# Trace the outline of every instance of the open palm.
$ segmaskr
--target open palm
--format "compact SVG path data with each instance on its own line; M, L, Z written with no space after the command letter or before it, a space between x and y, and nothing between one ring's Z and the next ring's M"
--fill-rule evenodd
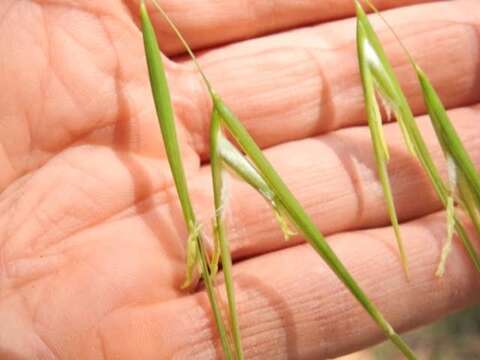
M204 291L180 291L185 272L184 257L187 234L165 156L151 97L137 16L138 1L50 0L33 1L3 0L0 5L0 307L0 358L7 359L210 359L222 356ZM392 152L392 182L400 219L409 222L402 227L411 269L411 282L404 279L392 232L386 212L381 187L377 179L363 108L355 51L355 20L330 20L354 16L351 0L328 1L223 1L213 2L164 0L161 5L171 14L194 48L211 48L198 57L214 86L241 119L312 216L346 266L395 327L403 331L480 300L480 281L461 246L455 247L442 280L434 277L445 229L441 207L417 163L406 153L397 124L385 125ZM229 226L242 335L247 359L316 359L344 354L381 340L381 332L315 253L297 237L285 243L267 204L254 192L236 179L230 179ZM471 155L480 164L480 81L480 3L476 0L439 2L379 0L380 7L403 6L385 13L438 88ZM207 234L211 219L212 201L207 149L210 103L206 90L188 62L179 58L167 67L192 197ZM421 126L438 162L443 158L428 122L415 79L394 39L386 30L380 32ZM162 47L171 56L178 54L181 48L159 18L154 16Z

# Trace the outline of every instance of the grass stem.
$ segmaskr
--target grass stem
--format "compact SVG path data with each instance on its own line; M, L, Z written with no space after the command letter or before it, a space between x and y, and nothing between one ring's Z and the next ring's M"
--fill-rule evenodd
M220 254L227 296L229 311L230 321L236 356L236 360L241 360L244 358L242 348L238 316L236 308L235 293L232 272L232 263L229 246L224 223L225 204L226 200L224 197L222 173L222 160L219 148L222 135L221 130L221 120L218 113L214 110L212 113L212 119L210 129L210 161L214 196L215 216L214 224L215 228L215 233L218 238L218 242L220 246Z

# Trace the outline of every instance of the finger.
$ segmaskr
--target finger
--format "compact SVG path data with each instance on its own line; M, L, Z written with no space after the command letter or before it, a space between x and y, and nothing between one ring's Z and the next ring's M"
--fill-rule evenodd
M382 334L377 326L311 248L307 244L295 247L248 260L235 266L235 280L237 291L237 304L246 359L258 359L270 358L321 359L337 356L365 347L381 340ZM434 277L445 233L444 213L420 219L404 226L410 263L411 281L407 282L396 260L396 254L391 245L394 240L392 231L388 228L341 234L330 238L329 243L360 285L398 331L404 331L432 321L439 317L480 300L480 284L478 275L457 241L448 263L448 270L442 279ZM134 356L144 359L167 358L190 358L209 359L222 356L204 292L196 295L166 303L130 307L116 311L101 324L100 332L107 358L128 359Z
M251 0L245 1L238 0L232 1L192 1L180 2L172 0L164 0L159 2L164 10L170 15L191 46L196 49L215 46L229 42L250 38L294 27L346 17L354 14L354 6L351 0L342 0L336 1L334 6L327 2L310 0L306 1L255 1ZM165 23L155 7L151 4L150 9L154 23L157 27L162 49L171 55L185 51L174 34ZM410 4L429 1L430 0L384 0L382 1L372 1L382 9L402 6ZM127 2L136 19L140 0L131 0Z
M377 176L368 127L359 127L340 130L319 137L284 144L266 150L265 154L324 234L330 234L343 231L386 225L390 223L381 185ZM282 233L268 203L247 185L239 180L229 178L227 182L227 199L225 207L228 225L228 232L234 257L238 259L289 246L302 239L294 238L289 241L282 241ZM390 148L391 157L389 169L396 208L401 221L412 219L440 209L441 205L420 165L405 148L401 131L396 123L385 125L386 138ZM476 164L480 165L480 140L477 135L480 130L478 119L480 115L480 106L449 111L455 126ZM192 183L191 191L204 224L208 225L212 216L210 169L205 167L203 176ZM418 119L418 124L435 161L445 175L445 160L429 120L425 116Z
M211 51L200 57L203 68L216 89L262 147L311 136L331 130L365 123L365 117L362 90L359 78L355 40L355 18L245 42ZM448 108L472 104L480 99L480 77L476 76L480 68L479 34L480 18L480 1L461 1L437 2L390 10L384 14L397 31L407 47L432 80ZM420 114L425 112L421 94L415 74L397 41L376 17L371 18L380 36L405 92L415 113ZM207 158L208 125L199 135L203 140L203 145L197 150ZM209 124L210 108L208 104L202 111L204 124Z
M133 239L147 227L145 241L155 244L168 242L167 246L174 250L175 255L169 254L171 260L178 256L182 262L184 237L183 222L167 160L140 156L120 151L116 151L106 146L91 146L85 145L74 147L53 158L44 166L37 171L16 181L0 195L0 251L3 267L14 269L0 274L0 284L9 287L9 280L17 278L23 281L52 270L48 260L50 255L62 254L85 239L85 233L99 231L103 224L110 224L107 233L115 233L113 243L125 237L125 231L120 230L123 226L136 231L128 238ZM191 175L198 173L199 166L198 159L192 153L184 157L184 165ZM36 266L27 266L36 259ZM136 221L129 222L129 217L135 217ZM175 212L177 217L173 218L171 212ZM142 213L151 210L148 216ZM170 212L170 206L175 209Z
M54 251L62 251L89 229L106 222L111 224L112 241L126 235L117 222L128 222L128 229L144 229L146 224L153 224L146 241L159 243L158 236L165 237L165 228L169 229L168 236L175 251L174 257L179 269L174 278L175 285L179 286L183 276L183 249L187 235L180 207L166 161L117 152L103 146L78 146L64 152L32 175L19 180L0 196L0 210L3 215L0 221L0 243L5 259L22 259L32 253L42 255ZM376 175L368 128L352 128L311 139L289 143L267 150L266 154L320 229L325 234L389 224L382 191ZM228 180L230 198L226 204L228 233L234 258L238 259L260 254L301 242L300 237L285 242L270 208L260 196L246 185L234 179ZM404 221L438 210L441 206L422 170L406 151L397 124L388 124L386 128L387 139L391 147L391 180L399 218ZM199 218L207 235L213 212L211 189L210 170L207 165L199 171L198 159L193 155L185 159L190 191ZM480 165L480 140L477 135L480 107L451 110L450 114L466 146L476 163ZM443 156L428 122L424 117L418 121L437 162L443 164ZM37 266L32 272L43 272L42 266ZM34 276L24 269L22 276Z

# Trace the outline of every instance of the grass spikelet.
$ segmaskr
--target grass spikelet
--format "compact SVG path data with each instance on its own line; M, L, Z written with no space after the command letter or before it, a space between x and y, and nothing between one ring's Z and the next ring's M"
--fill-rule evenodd
M172 104L164 67L154 30L144 3L142 2L140 8L143 38L150 82L157 115L168 159L186 224L190 232L189 251L187 255L187 268L198 254L202 274L223 350L227 359L232 359L232 353L218 303L214 286L209 273L207 256L196 220L189 194L176 132Z
M377 41L375 37L368 36L369 28L365 26L365 22L363 18L363 10L358 8L359 4L357 4L357 12L358 16L357 25L357 45L359 65L363 88L365 101L365 106L374 152L377 171L382 188L391 222L395 235L400 255L402 266L406 275L408 276L408 264L401 235L387 168L389 157L388 147L385 140L382 127L382 120L379 107L375 93L377 92L383 102L385 110L389 117L393 111L402 124L400 112L400 107L394 104L402 104L403 100L399 94L398 88L391 76L391 70L385 60L385 56L382 52L375 49ZM407 134L407 144L414 152L412 142ZM408 134L403 125L402 129L404 133Z
M438 139L447 156L452 159L454 166L465 178L465 184L470 189L472 201L477 209L480 209L480 175L476 169L474 164L463 145L441 101L439 96L433 87L427 76L415 62L414 65L422 90L422 94Z
M478 234L480 235L480 221L478 216L478 212L480 208L480 177L474 166L473 162L465 149L438 95L427 76L417 64L411 59L421 86L425 104L429 113L430 118L438 139L446 158L447 164L449 182L447 204L447 227L448 231L447 238L436 274L439 276L443 275L454 231L450 231L456 218L454 206L455 191L458 189L459 196L459 204L469 216ZM480 258L467 235L463 240L475 266L480 272Z
M441 275L445 265L450 246L451 238L453 237L452 224L455 224L455 231L459 236L476 269L480 272L480 258L453 207L455 200L455 189L459 191L460 197L458 201L463 209L467 212L477 231L480 235L480 222L478 214L480 207L479 197L480 191L480 177L471 159L465 149L449 118L447 113L438 95L427 76L415 61L399 37L394 30L370 0L365 0L369 7L377 13L393 34L407 55L417 75L421 87L423 98L436 134L446 158L449 175L448 185L444 184L436 168L414 120L413 116L406 119L411 124L407 127L411 133L411 138L414 140L420 162L427 173L438 196L445 206L447 219L447 239L436 274ZM361 7L357 2L357 8ZM368 21L365 15L365 21Z

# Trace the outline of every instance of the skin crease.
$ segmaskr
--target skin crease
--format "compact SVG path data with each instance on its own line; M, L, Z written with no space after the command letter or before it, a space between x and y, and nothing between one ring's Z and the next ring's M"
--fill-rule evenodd
M0 2L0 82L4 88L0 96L0 359L203 359L222 358L204 291L179 291L184 275L184 246L187 235L168 168L149 89L141 35L135 20L138 2L61 0L29 1L7 0ZM457 241L443 279L433 276L445 235L444 214L418 164L407 155L397 124L389 123L385 128L392 155L391 180L411 269L410 284L403 276L373 163L355 57L353 8L346 0L336 3L303 1L294 6L285 1L251 10L253 16L245 21L234 1L220 3L218 13L214 2L191 1L191 14L182 10L188 2L164 1L196 50L211 46L198 57L217 90L245 124L356 279L399 331L419 326L480 300L479 277ZM230 178L229 228L245 353L248 359L315 359L338 356L382 340L378 329L318 257L299 237L285 243L266 204L248 186ZM384 8L399 7L385 13L439 90L458 131L476 164L480 166L480 46L480 3L476 0L430 2L413 6L414 1L377 1ZM196 73L184 58L174 58L166 64L192 198L207 232L212 206L207 150L210 101ZM379 32L416 114L423 134L438 164L444 169L441 153L422 106L418 85L398 47L377 19L373 24ZM178 53L178 44L168 36L161 37L163 49L170 55ZM253 31L248 24L256 18L270 20ZM154 16L159 34L165 33L164 25ZM314 24L288 32L284 29ZM221 31L228 18L229 30Z

